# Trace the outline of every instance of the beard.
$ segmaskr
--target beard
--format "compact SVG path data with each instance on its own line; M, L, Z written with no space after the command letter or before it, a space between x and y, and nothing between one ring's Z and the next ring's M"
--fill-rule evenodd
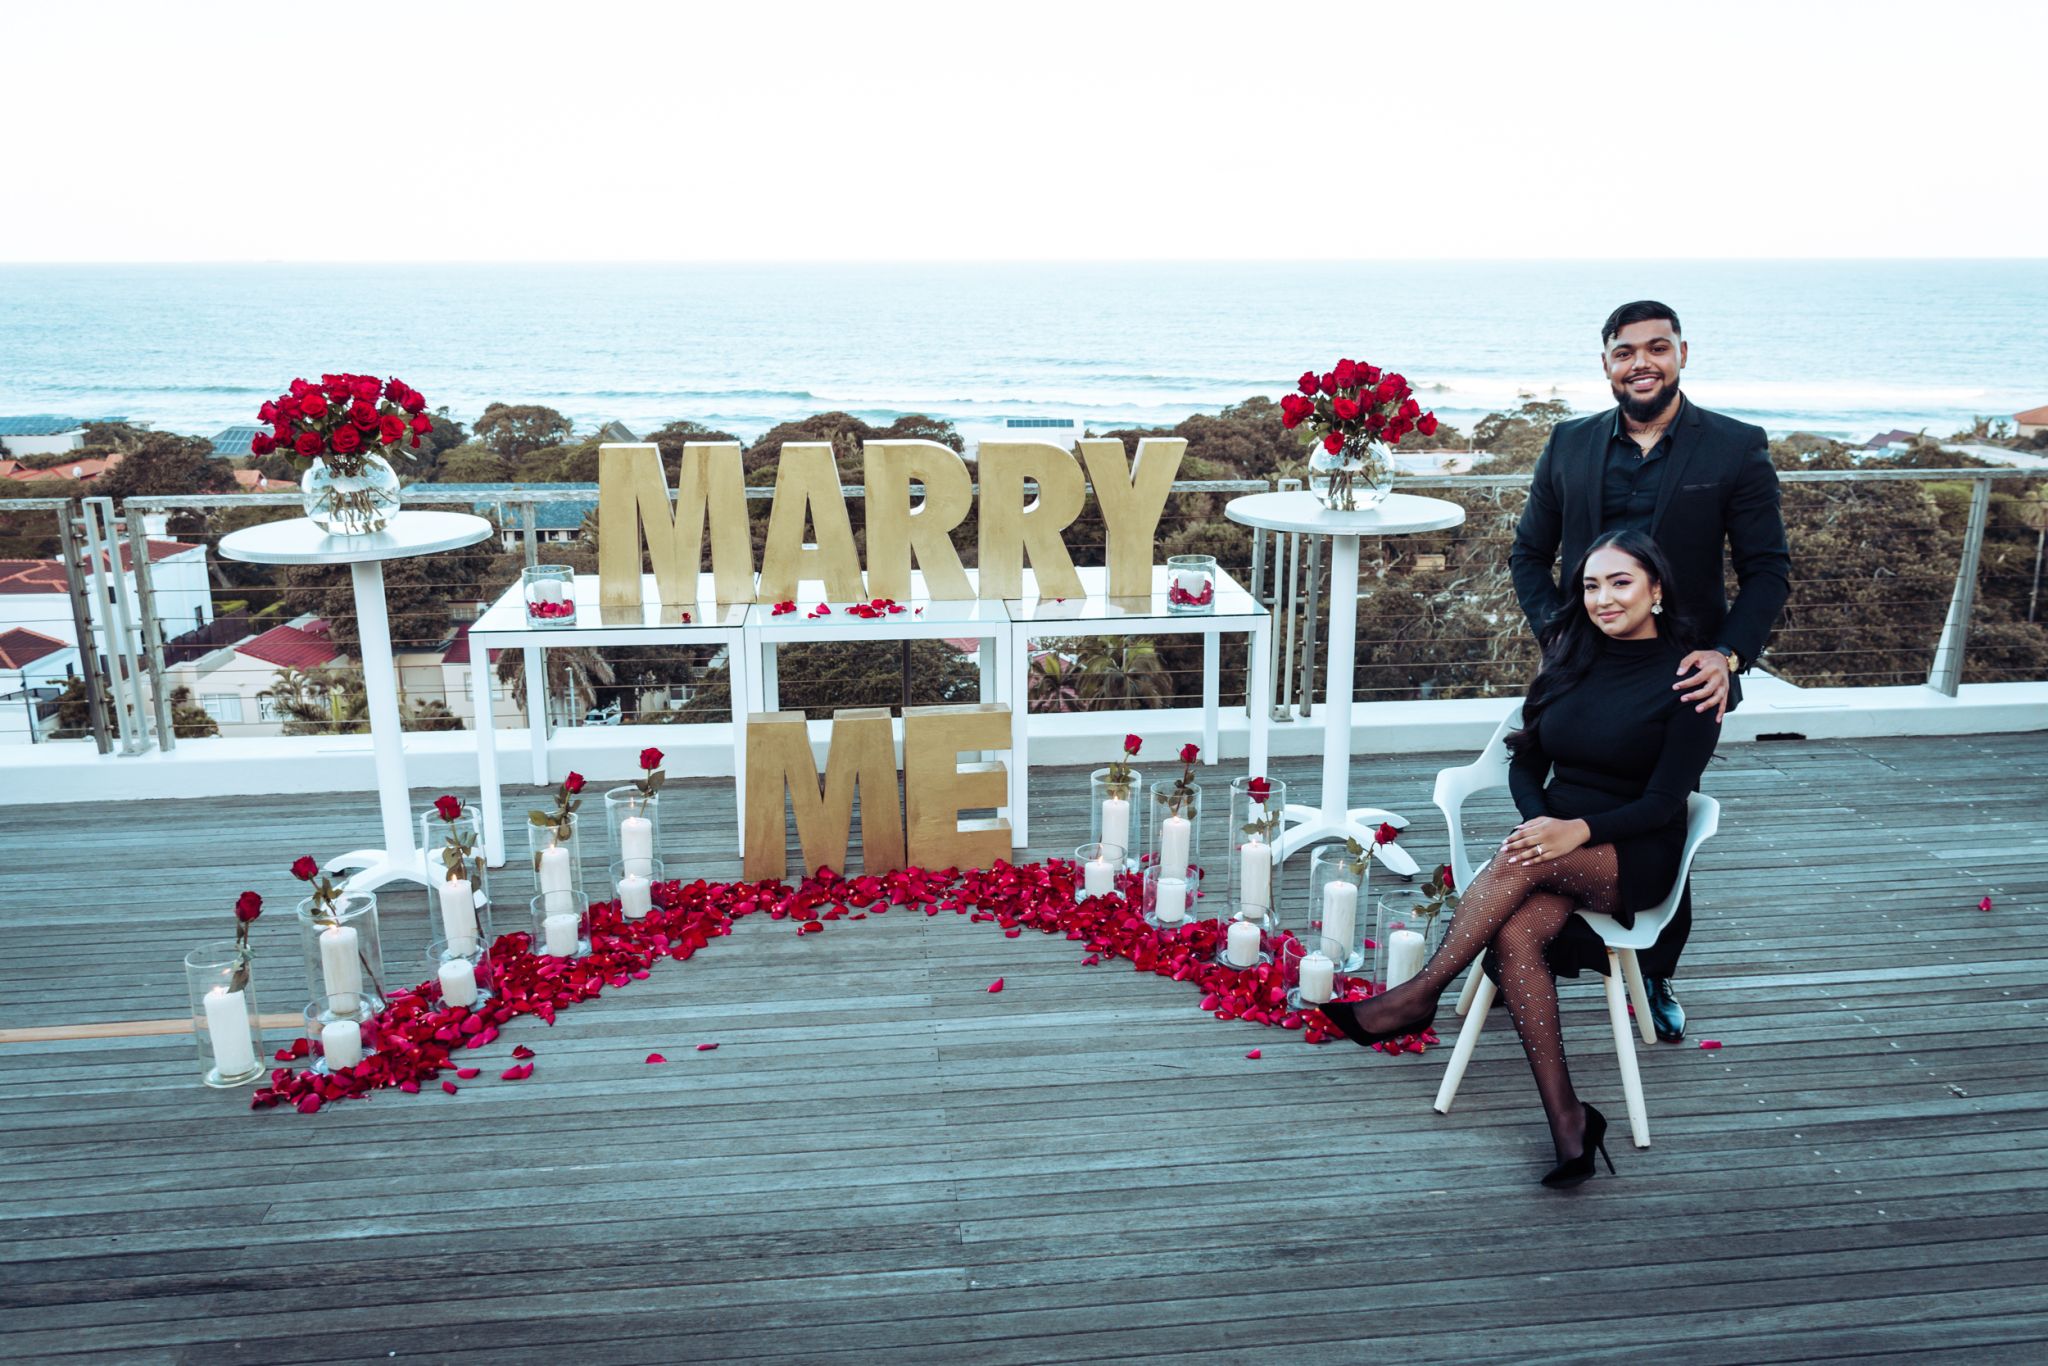
M1660 414L1679 391L1679 381L1674 377L1646 396L1636 396L1627 386L1626 382L1611 384L1612 391L1627 418L1635 423L1646 423Z

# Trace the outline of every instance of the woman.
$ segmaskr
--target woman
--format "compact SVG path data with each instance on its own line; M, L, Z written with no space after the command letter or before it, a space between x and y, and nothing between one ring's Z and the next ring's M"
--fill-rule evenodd
M1672 683L1692 640L1663 604L1670 566L1653 540L1629 529L1596 538L1576 569L1584 604L1561 612L1543 632L1543 663L1523 705L1523 728L1508 735L1511 792L1523 820L1464 894L1440 947L1416 977L1369 1001L1325 1004L1322 1011L1354 1041L1369 1044L1418 1032L1433 1022L1440 994L1482 951L1494 950L1501 990L1529 1059L1552 1133L1558 1164L1542 1181L1545 1186L1573 1186L1593 1175L1593 1153L1604 1153L1605 1118L1573 1092L1562 1046L1557 995L1544 951L1578 908L1610 915L1623 924L1669 895L1685 840L1686 804L1719 738L1717 719L1682 702Z

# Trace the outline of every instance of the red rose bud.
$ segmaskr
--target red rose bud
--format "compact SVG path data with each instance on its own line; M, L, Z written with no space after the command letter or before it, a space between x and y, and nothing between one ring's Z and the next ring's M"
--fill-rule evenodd
M1344 421L1351 421L1356 419L1361 411L1358 403L1351 399L1339 396L1333 400L1332 407L1337 419Z
M300 456L309 458L318 456L324 452L324 443L317 433L305 432L298 435L293 447Z
M1336 454L1341 451L1344 443L1343 433L1333 431L1325 435L1322 443L1326 451L1331 454Z
M1327 395L1334 395L1339 387L1336 380L1334 372L1326 372L1321 376L1319 384L1321 392Z
M1312 396L1318 392L1319 382L1316 374L1313 370L1304 372L1298 382L1298 388L1302 394Z
M1142 741L1140 737L1134 734L1128 734L1124 737L1123 748L1126 755L1135 756L1140 752Z
M1374 833L1375 844L1384 845L1394 842L1398 837L1399 831L1389 823L1382 823Z
M406 412L416 415L422 412L426 404L425 397L415 390L409 390L401 403Z
M265 433L259 433L251 440L251 453L256 456L266 456L272 453L276 448L276 442L273 437Z
M410 437L410 448L416 450L421 447L421 438L417 435Z
M1398 413L1399 417L1405 420L1412 420L1418 418L1421 412L1418 402L1410 397L1403 400Z
M639 757L639 766L644 770L652 770L660 766L663 758L662 750L650 747L642 751Z
M1423 436L1433 436L1438 429L1438 422L1433 412L1425 412L1417 422L1417 429Z
M235 904L235 910L238 921L248 923L255 921L260 915L262 904L262 897L251 889L240 894Z
M386 445L398 441L406 435L407 428L404 419L395 414L387 414L380 417L378 424L379 440Z
M1248 793L1253 801L1260 804L1264 804L1270 795L1271 787L1269 781L1263 777L1252 779L1248 785Z
M302 855L292 863L290 870L293 876L303 881L311 882L318 873L318 865L312 857Z
M426 435L432 431L432 420L423 414L412 417L411 424L411 429L415 434Z
M585 781L581 774L573 771L567 775L564 784L565 790L572 795L579 793L583 789Z
M383 398L394 403L399 401L409 389L398 377L392 377L384 386L382 392Z
M328 440L336 454L352 454L361 448L363 440L360 430L352 425L344 425L335 429Z
M1446 864L1440 866L1438 870L1437 879L1444 888L1455 888L1454 871L1450 865Z
M266 424L274 423L278 419L279 413L277 406L274 402L267 401L260 406L258 415L260 421Z
M442 820L452 822L460 816L462 809L461 800L451 795L444 795L435 799L434 804L437 813Z
M358 399L350 407L350 420L357 426L365 430L374 429L378 424L378 413L372 405Z
M1355 386L1356 380L1356 367L1354 362L1348 359L1339 360L1334 372L1339 388L1351 388Z
M300 400L299 411L305 417L320 417L325 415L328 406L325 396L316 392L306 393Z
M1198 746L1192 743L1188 743L1181 749L1179 757L1182 764L1191 764L1197 761L1199 754Z
M365 403L374 403L379 397L381 386L375 376L351 376L351 391L357 401Z
M300 398L312 388L303 378L293 378L288 387L289 396L294 399Z

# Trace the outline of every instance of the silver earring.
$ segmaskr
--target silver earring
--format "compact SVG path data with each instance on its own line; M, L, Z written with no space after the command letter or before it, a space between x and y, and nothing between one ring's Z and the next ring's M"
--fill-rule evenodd
M1652 614L1662 614L1661 601L1653 603L1651 610Z

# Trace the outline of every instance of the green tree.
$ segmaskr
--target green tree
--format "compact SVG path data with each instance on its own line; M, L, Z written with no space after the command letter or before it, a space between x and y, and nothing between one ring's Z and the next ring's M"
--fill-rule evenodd
M441 455L429 476L433 482L450 483L496 483L509 482L512 463L479 441L470 441Z
M369 728L366 696L359 668L330 664L303 671L288 667L280 668L272 686L258 695L269 700L282 721L285 735L365 733Z
M172 706L172 728L176 739L206 738L219 735L218 723L195 699L190 688L182 685L173 690L170 699Z
M539 405L510 405L493 401L473 425L474 436L495 453L509 461L515 461L532 451L564 443L573 433L573 422L554 409Z
M237 490L229 462L213 456L211 441L161 432L148 432L126 447L121 462L93 483L92 494L122 499L139 495L179 495L233 492Z
M1088 710L1114 710L1130 707L1153 707L1164 705L1171 695L1171 685L1157 657L1154 641L1141 637L1102 637L1089 640L1093 651L1082 664L1078 688L1080 697Z

